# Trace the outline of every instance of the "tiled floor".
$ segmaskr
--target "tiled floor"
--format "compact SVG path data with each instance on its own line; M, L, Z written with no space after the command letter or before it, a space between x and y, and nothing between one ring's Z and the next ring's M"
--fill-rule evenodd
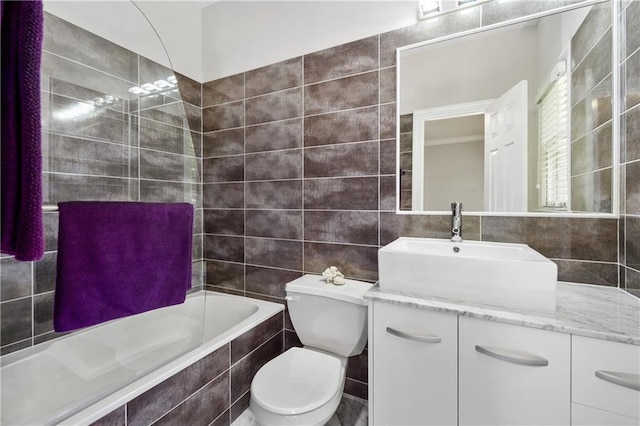
M339 421L339 425L329 422L329 425L334 426L366 426L368 421L368 415L367 411L368 407L367 401L345 394L344 394L336 412ZM259 426L259 425L250 409L248 409L233 422L232 426Z

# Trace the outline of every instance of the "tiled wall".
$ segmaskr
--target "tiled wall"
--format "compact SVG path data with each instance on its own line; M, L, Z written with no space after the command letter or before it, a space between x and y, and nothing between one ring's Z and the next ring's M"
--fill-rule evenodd
M91 426L144 426L151 425L228 426L249 406L251 381L258 369L268 361L281 353L283 342L283 314L280 313L237 338L183 370L162 382L96 422Z
M571 41L571 210L580 212L608 213L612 211L612 142L613 138L612 111L613 78L612 73L612 48L611 3L605 3L593 7Z
M329 265L337 265L347 277L370 281L377 280L377 248L400 236L450 237L450 217L395 214L396 79L395 48L480 26L480 7L469 13L444 15L436 22L422 21L412 26L203 84L203 197L207 288L283 302L285 283L304 273L319 273ZM526 243L558 263L560 280L618 286L618 223L617 219L518 217L469 217L464 218L465 238ZM494 2L481 6L484 26L558 5L564 2ZM346 392L366 398L366 352L350 362ZM298 343L291 324L286 322L285 347Z
M200 84L177 75L184 103L177 89L138 98L129 94L128 88L172 76L172 71L50 14L46 14L41 86L42 92L43 158L44 171L43 182L44 204L70 200L184 201L193 203L197 208L194 244L194 288L202 288L202 264L201 189L199 184L201 127ZM58 337L52 326L52 317L56 262L58 213L45 213L46 252L43 259L37 262L19 262L2 254L0 294L1 306L1 350L3 354Z
M620 152L621 166L621 198L620 241L621 285L630 292L640 297L640 116L640 43L640 29L637 24L640 17L640 0L621 2L621 23L625 29L624 35L621 39L621 81L622 87L621 108L621 148Z

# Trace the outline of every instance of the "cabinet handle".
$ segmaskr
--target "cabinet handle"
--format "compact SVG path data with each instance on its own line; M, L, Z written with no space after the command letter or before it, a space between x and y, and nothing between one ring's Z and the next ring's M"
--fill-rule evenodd
M390 327L386 327L386 332L392 335L405 339L419 342L428 343L441 343L441 338L437 336L411 334L394 329Z
M528 353L505 348L489 347L476 345L475 350L480 353L496 359L512 363L528 366L547 366L549 362L544 358Z
M595 376L601 379L614 384L635 390L640 391L640 375L636 374L627 373L610 371L605 371L599 370L595 372Z

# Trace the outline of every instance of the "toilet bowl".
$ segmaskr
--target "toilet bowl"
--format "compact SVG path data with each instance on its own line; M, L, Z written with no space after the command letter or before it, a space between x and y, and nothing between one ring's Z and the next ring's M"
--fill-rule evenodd
M306 275L286 285L288 307L293 325L304 347L293 347L265 364L254 376L251 387L250 408L258 422L263 425L294 425L299 426L324 425L331 420L331 424L336 424L333 417L342 397L345 383L348 357L362 353L367 337L367 308L363 296L371 284L347 279L344 287L327 284L320 276Z

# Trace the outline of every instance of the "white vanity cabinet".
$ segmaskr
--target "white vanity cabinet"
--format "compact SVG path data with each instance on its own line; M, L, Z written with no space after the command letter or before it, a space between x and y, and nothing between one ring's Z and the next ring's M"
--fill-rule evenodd
M571 339L570 335L464 317L459 317L459 425L570 425L570 363Z
M370 402L372 409L370 423L378 425L457 425L457 316L383 303L375 302L369 305L370 323L370 342L373 348L373 355L370 359L370 375L375 381L371 389Z
M577 425L599 424L601 425L640 424L640 346L578 336L573 335L572 340L572 405L573 411L572 424Z

